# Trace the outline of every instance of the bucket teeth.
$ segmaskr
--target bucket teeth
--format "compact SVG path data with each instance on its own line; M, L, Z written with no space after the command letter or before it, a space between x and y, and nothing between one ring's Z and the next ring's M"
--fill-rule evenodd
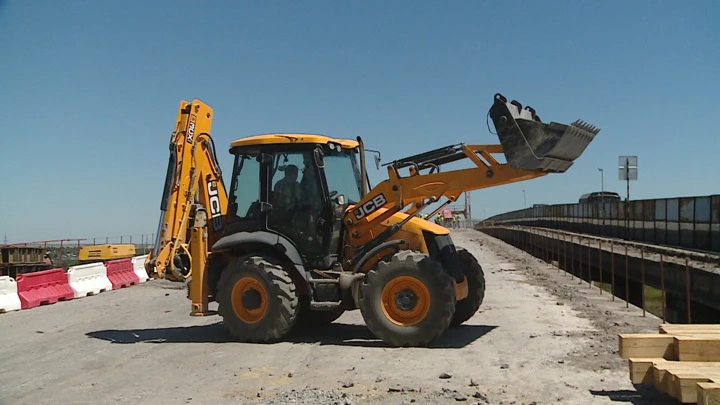
M571 125L585 131L591 132L593 135L597 135L600 131L600 129L581 120L575 120Z
M541 122L534 109L527 107L523 109L521 104L517 101L507 102L506 98L498 93L494 99L494 103L489 112L494 123L509 166L519 170L538 170L546 172L565 172L584 151L589 144L600 131L600 129L582 120L577 120L568 125L554 122L546 123Z

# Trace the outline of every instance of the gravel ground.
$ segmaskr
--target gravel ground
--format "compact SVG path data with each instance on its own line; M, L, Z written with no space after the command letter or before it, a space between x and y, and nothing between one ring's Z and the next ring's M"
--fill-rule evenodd
M660 320L635 308L574 280L552 267L496 239L472 230L453 231L455 243L474 254L485 268L488 290L481 311L464 325L450 330L432 348L387 348L367 330L358 311L348 312L329 327L290 336L284 342L268 345L233 343L215 317L189 318L189 305L183 285L160 280L77 300L0 315L0 329L4 344L0 348L0 404L150 403L155 404L370 404L374 405L467 403L472 404L675 404L648 392L640 395L629 382L627 364L617 356L617 334L627 332L656 332Z

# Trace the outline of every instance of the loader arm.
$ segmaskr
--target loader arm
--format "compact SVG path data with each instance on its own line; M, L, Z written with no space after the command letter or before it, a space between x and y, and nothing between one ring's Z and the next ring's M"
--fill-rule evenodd
M568 170L598 133L600 129L579 120L567 125L554 122L543 123L531 107L524 107L514 99L510 102L500 94L496 94L488 115L493 120L500 143L496 145L467 145L463 143L441 148L388 163L388 178L366 193L358 203L348 207L344 217L344 224L347 230L347 241L352 248L352 259L345 265L357 269L356 264L362 262L373 250L378 248L403 226L404 221L394 224L378 235L381 224L397 213L404 210L409 216L407 220L432 203L439 202L443 197L448 200L432 214L439 212L443 206L456 201L465 192L533 179L552 173L563 173ZM468 158L474 165L469 168L440 172L442 165L461 161ZM500 163L492 155L503 154L507 163ZM409 175L403 177L398 170L408 168Z
M356 204L346 212L345 223L349 230L350 235L367 233L398 212L411 207L406 213L413 215L425 205L440 201L443 197L454 203L464 192L528 180L547 175L549 173L539 170L532 171L512 169L507 163L500 164L491 154L503 153L502 145L469 145L459 144L445 148L448 153L439 157L434 161L449 160L443 163L458 161L462 159L470 159L476 167L454 170L446 172L422 173L413 157L388 165L388 179L380 183L371 190ZM409 176L402 177L398 169L406 164L411 167ZM432 167L440 167L441 162L424 162ZM383 208L383 213L377 216L370 215Z
M210 135L213 111L209 106L197 100L191 102L182 101L178 111L177 124L169 145L170 155L161 204L161 214L154 246L145 261L145 267L150 277L183 280L190 276L193 263L205 263L193 259L204 259L207 255L207 249L199 252L190 247L190 228L202 227L201 222L208 221L206 240L203 246L210 246L220 238L224 223L228 198L215 152L214 143ZM201 254L203 258L193 257Z

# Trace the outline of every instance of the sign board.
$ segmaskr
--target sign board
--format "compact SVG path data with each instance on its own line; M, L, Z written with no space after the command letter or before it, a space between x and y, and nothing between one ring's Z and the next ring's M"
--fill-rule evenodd
M638 156L619 156L619 180L637 180L638 176Z

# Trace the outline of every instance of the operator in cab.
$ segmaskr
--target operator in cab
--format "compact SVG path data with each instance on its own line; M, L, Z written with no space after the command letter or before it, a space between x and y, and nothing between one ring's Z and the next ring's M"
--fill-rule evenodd
M296 209L302 200L302 192L300 184L297 180L298 176L298 167L292 164L285 167L285 176L275 184L274 188L275 200L277 205L276 214L276 220L280 223L288 223L292 221L293 214L293 210Z

